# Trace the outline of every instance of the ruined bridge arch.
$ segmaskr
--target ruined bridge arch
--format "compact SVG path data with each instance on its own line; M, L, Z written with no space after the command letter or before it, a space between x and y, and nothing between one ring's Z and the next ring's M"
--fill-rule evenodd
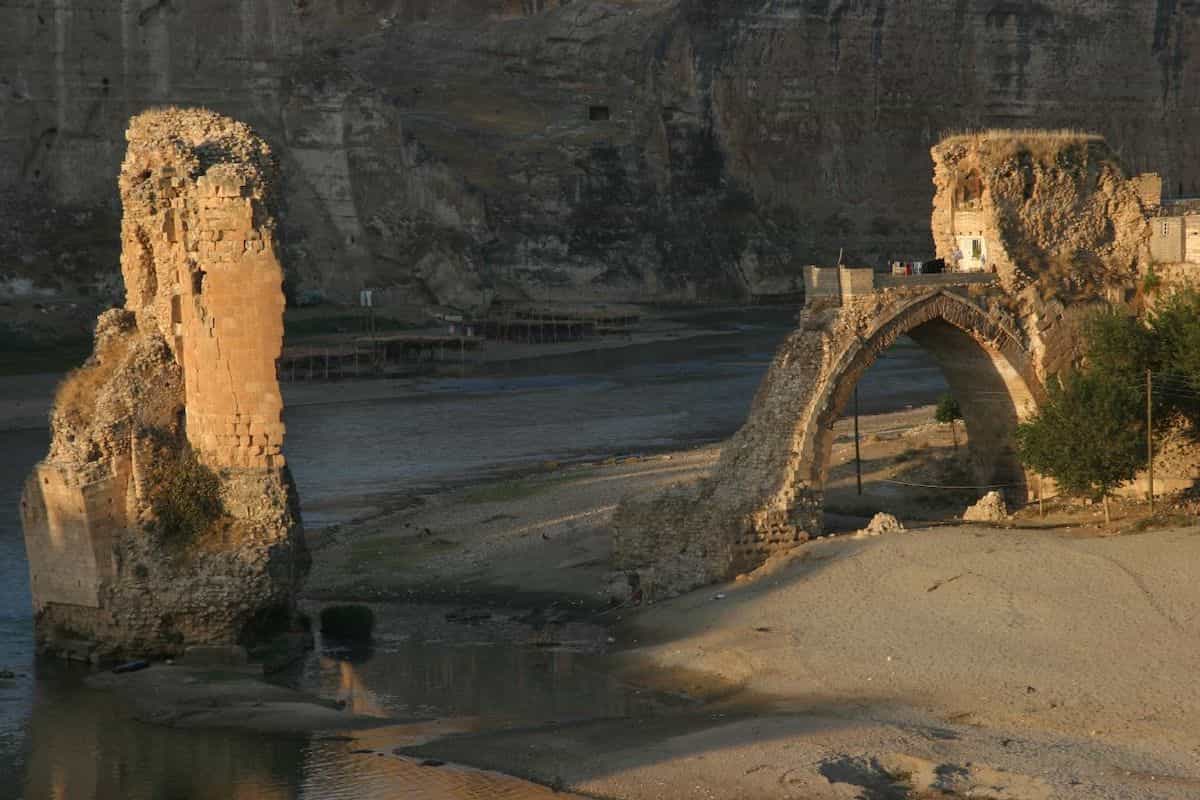
M720 579L750 568L822 531L823 489L833 441L833 427L853 393L854 387L876 358L902 335L909 335L934 355L963 409L976 481L980 488L1001 484L1010 485L1009 494L1024 499L1028 492L1025 475L1012 449L1012 435L1019 420L1035 407L1043 395L1032 358L1012 321L972 300L968 286L912 286L875 290L869 270L841 270L836 292L812 291L797 328L779 349L756 396L747 422L724 447L714 474L696 486L646 499L629 499L620 506L614 520L614 559L619 567L638 571L645 580L677 590ZM868 285L854 292L855 279L864 277Z
M1019 336L998 318L965 297L947 290L937 290L899 299L876 310L872 327L849 340L841 357L826 375L815 377L815 396L807 408L799 411L796 428L795 468L791 482L797 487L792 517L800 527L813 532L821 531L819 497L810 502L815 513L805 517L804 495L821 492L826 478L833 441L833 426L842 415L858 382L882 352L906 334L934 356L963 411L975 480L979 488L1004 487L1008 495L1023 500L1028 492L1026 476L1012 447L1016 425L1039 401L1042 391L1030 357Z

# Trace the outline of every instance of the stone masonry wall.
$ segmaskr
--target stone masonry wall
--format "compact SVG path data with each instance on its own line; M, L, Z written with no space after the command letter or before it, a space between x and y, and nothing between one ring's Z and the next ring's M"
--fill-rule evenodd
M129 132L130 147L120 179L126 212L122 224L123 264L133 306L152 316L184 370L188 441L215 467L283 467L281 405L275 365L282 344L283 271L276 253L274 217L266 211L273 197L276 168L270 150L245 127L233 122L221 127L199 115L178 113L171 118L148 114L134 119ZM194 163L175 147L185 129L207 138ZM221 149L238 155L239 161L216 163L192 181L179 172L198 168ZM161 162L164 151L180 157L181 165Z

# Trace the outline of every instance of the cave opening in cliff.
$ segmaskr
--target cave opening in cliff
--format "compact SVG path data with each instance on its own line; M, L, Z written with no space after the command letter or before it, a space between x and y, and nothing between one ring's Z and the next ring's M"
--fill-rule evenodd
M972 171L959 180L956 188L954 200L956 208L966 210L978 210L982 204L983 184L978 172Z

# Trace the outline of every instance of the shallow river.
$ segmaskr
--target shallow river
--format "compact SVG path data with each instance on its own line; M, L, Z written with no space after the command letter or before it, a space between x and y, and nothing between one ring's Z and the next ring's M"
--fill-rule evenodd
M302 685L346 700L362 712L438 720L432 727L417 725L346 738L283 739L156 728L127 720L110 696L82 688L83 670L34 659L27 571L17 511L21 482L48 445L46 430L0 432L0 666L18 673L14 680L0 679L0 798L154 800L161 798L442 798L551 796L534 787L472 770L426 766L392 755L391 748L439 731L488 729L568 720L652 713L671 698L645 696L603 675L593 653L603 646L602 632L581 627L575 641L537 647L519 620L501 617L484 630L445 622L448 609L412 606L394 610L371 654L315 652L296 677ZM310 528L350 518L394 495L467 481L534 464L682 446L726 437L741 424L772 352L786 333L791 315L754 310L724 319L727 334L494 366L471 377L448 377L287 387L288 453ZM945 388L937 369L914 346L902 344L890 350L861 383L863 413L889 411L931 401Z

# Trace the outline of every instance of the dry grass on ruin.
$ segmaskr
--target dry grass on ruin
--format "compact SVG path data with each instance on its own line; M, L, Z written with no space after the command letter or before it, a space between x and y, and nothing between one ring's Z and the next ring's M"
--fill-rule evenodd
M992 157L1003 159L1021 152L1027 152L1041 159L1048 159L1071 147L1105 145L1105 138L1096 132L1077 129L1035 129L998 128L980 130L951 132L942 138L934 148L939 151L958 146L971 146L990 153Z
M85 420L90 415L100 391L110 380L128 351L129 341L124 337L114 337L84 365L70 372L58 386L55 404L56 414L64 419Z
M962 130L949 131L939 142L939 146L943 146L990 140L1014 140L1059 145L1077 142L1097 142L1104 141L1104 137L1097 132L1080 129L992 128L990 129Z

